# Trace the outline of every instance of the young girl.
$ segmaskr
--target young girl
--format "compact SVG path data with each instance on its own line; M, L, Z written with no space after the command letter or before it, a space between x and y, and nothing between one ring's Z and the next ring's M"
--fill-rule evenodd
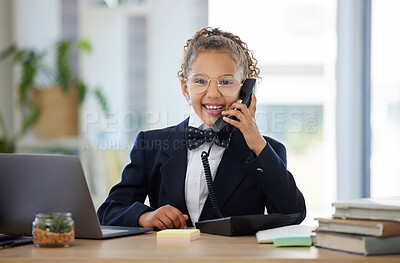
M180 80L182 93L194 109L194 114L176 126L139 133L130 155L132 161L124 169L121 182L112 188L108 197L98 210L98 216L102 225L110 225L156 227L160 229L173 228L186 228L198 221L217 218L209 195L200 153L209 149L212 131L208 130L220 116L224 116L224 120L236 128L226 140L216 141L211 148L209 160L216 199L222 216L263 214L266 208L269 213L301 213L304 220L306 210L303 195L297 187L293 177L286 169L286 151L284 146L271 138L262 136L255 121L256 97L252 94L250 107L237 102L242 84L246 78L258 78L259 71L252 53L237 35L214 28L207 27L199 31L186 43L181 69L178 73ZM151 206L143 204L147 195ZM198 140L193 139L194 134L201 134ZM235 116L238 120L231 120L227 115Z

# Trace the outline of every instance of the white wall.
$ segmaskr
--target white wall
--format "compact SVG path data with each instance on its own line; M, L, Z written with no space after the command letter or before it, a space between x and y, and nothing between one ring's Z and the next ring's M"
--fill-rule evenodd
M127 56L127 23L128 17L126 14L106 8L97 8L85 5L81 5L80 22L80 37L88 39L93 44L93 51L90 55L81 55L81 66L83 73L83 77L91 89L97 86L102 90L107 99L112 116L110 119L113 121L107 124L98 105L93 96L88 96L87 100L83 106L82 126L82 132L90 138L98 138L97 132L101 131L106 133L109 139L114 139L122 136L121 129L118 129L118 123L112 123L119 120L118 116L127 110L127 104L126 95L128 92L128 82L127 69L128 65ZM92 120L90 116L93 112L100 123L92 124Z
M13 133L13 128L14 124L13 117L13 103L14 99L13 95L12 70L12 58L10 57L0 62L0 111L2 115L9 133ZM2 51L8 47L12 42L12 22L11 11L12 9L11 0L2 0L0 3L0 51Z
M179 69L184 47L186 40L193 36L199 29L207 25L207 13L201 14L202 9L199 10L199 1L171 0L169 1L157 0L152 2L150 13L149 42L148 83L149 87L147 100L148 110L160 116L159 120L154 119L154 124L149 124L148 128L155 128L173 125L182 121L185 115L189 110L187 103L180 90L180 83L177 77L178 68ZM204 22L197 18L195 14L204 16Z
M46 50L53 47L52 46L61 36L60 4L59 0L37 0L33 1L27 0L13 0L13 7L14 10L13 17L15 40L19 47L34 48L40 50ZM48 56L46 63L52 64L53 62L52 56Z

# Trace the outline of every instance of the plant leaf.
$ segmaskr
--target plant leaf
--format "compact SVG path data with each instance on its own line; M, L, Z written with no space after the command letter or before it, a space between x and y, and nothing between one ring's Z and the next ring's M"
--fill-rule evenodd
M2 136L0 138L0 152L3 153L11 153L15 152L15 142L13 138L8 137L8 133L1 112L0 113L0 127L2 132Z
M44 224L39 224L38 227L43 230L55 233L66 233L71 231L72 227L69 223L69 219L65 217L61 217L54 213L49 213L49 216L45 217L44 220Z
M39 118L41 113L41 109L38 107L32 107L31 111L30 112L26 118L24 119L21 130L19 132L16 137L16 140L19 140L28 130L30 128L37 122Z
M97 88L94 89L94 93L102 109L104 114L107 116L109 112L108 104L105 96L101 90L101 89L97 87Z
M93 48L89 40L85 39L80 39L78 43L78 49L86 52L87 53L91 53L93 49Z
M0 130L3 135L4 138L7 138L8 137L8 133L3 117L0 111Z
M14 153L15 151L15 145L14 140L3 137L1 137L0 140L0 153Z
M61 40L56 43L56 57L57 77L57 81L60 85L63 91L65 92L68 90L71 83L72 75L69 64L68 58L71 47L71 41L69 40Z
M82 103L84 100L86 96L88 89L86 85L83 81L79 80L78 80L76 84L75 83L78 94L78 99L79 103Z
M38 72L40 68L40 63L45 53L39 53L32 49L23 49L17 52L14 59L16 63L21 65L22 69L21 76L21 80L18 89L18 98L20 105L27 104L29 100L28 95L29 97L29 92L33 84Z
M11 44L11 45L7 47L7 48L0 52L0 61L8 57L12 54L15 53L16 49L16 48L15 44Z

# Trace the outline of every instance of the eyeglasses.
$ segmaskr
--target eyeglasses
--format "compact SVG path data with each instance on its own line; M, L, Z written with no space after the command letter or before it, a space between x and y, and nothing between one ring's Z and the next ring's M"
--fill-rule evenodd
M192 92L197 93L201 93L205 91L209 86L212 80L216 80L218 85L218 89L222 95L227 96L232 96L236 94L239 90L242 85L239 79L232 75L225 75L217 79L211 79L206 75L202 73L191 73L187 79L187 83L188 87Z

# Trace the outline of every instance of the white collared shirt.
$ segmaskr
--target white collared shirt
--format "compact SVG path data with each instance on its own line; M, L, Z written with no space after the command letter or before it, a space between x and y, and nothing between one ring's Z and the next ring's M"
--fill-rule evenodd
M208 150L211 142L205 142L199 147L192 150L188 150L187 159L187 167L185 185L185 199L189 214L193 224L198 221L208 195L208 190L203 166L201 160L201 153ZM210 166L213 180L214 180L218 167L224 152L225 148L218 146L214 144L211 149L209 159ZM204 129L211 128L203 122L193 111L190 116L188 125L204 130Z

